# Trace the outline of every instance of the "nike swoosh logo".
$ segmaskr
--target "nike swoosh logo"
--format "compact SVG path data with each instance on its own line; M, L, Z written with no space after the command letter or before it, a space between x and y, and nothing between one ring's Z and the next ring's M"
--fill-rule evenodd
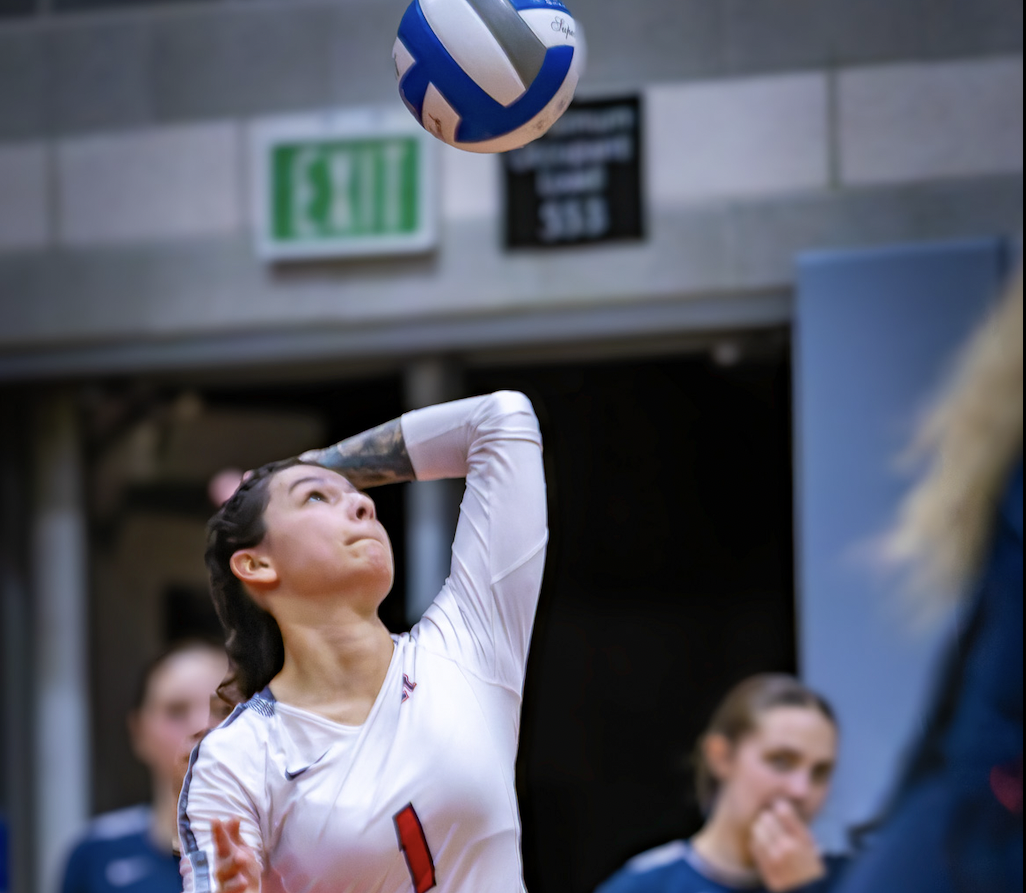
M286 767L284 773L286 780L293 781L324 759L329 751L324 751L326 752L311 763L296 770L290 770Z

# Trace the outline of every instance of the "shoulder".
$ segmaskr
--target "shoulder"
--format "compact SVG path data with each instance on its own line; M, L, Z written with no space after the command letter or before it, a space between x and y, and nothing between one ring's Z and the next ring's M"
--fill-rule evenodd
M681 840L675 840L643 852L633 857L626 863L625 868L637 873L651 872L669 867L678 863L685 863L688 850L687 842Z
M65 876L63 890L79 889L82 884L91 885L97 873L103 873L109 864L149 852L148 837L152 815L151 808L145 804L101 814L90 821L85 830L68 852L64 872Z
M245 702L238 704L224 721L205 735L197 749L201 748L209 753L217 751L230 751L244 746L248 742L257 743L269 737L278 717L277 704L269 691L266 690L255 695Z
M135 806L104 813L95 817L89 824L82 839L83 842L109 841L144 834L148 831L152 818L152 809L147 805L142 804Z
M597 888L596 893L657 893L671 889L680 893L688 893L688 888L681 885L682 880L689 875L686 841L676 840L638 854L626 862L623 867ZM672 881L673 887L668 886Z
M174 893L181 890L178 860L169 849L165 851L154 845L151 836L152 810L147 806L139 806L100 815L90 823L85 835L71 852L65 866L61 890L65 893L99 893L122 890L145 890L149 893Z
M247 701L236 706L228 718L202 738L193 749L188 778L190 785L197 776L204 777L213 773L214 779L224 781L226 773L239 779L251 777L253 772L259 772L266 765L268 750L278 733L279 716L273 697L268 692L255 695Z

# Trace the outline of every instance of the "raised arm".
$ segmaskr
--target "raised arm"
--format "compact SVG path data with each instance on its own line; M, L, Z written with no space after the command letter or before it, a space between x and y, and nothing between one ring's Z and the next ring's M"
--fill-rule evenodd
M541 584L547 537L546 500L540 428L532 406L525 394L501 391L407 413L402 419L404 437L418 480L465 477L466 485L453 545L450 575L415 632L421 642L431 648L441 648L483 678L520 692L529 642Z
M415 479L415 472L406 447L400 420L396 418L377 427L345 439L329 447L306 451L298 457L305 462L312 462L341 473L358 489L365 489L392 483L399 483Z
M338 471L360 489L407 481L465 477L466 487L454 542L451 575L424 620L445 640L447 651L464 650L482 676L520 691L540 585L547 534L545 487L538 422L529 399L519 392L500 391L418 409L326 448L303 452L298 458ZM423 624L420 632L432 638Z

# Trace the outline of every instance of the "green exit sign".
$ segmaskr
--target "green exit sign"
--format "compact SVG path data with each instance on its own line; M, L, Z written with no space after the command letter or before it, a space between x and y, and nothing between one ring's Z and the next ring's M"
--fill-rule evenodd
M259 255L275 260L427 251L435 246L436 229L434 140L402 109L365 109L264 120L253 125L255 215Z

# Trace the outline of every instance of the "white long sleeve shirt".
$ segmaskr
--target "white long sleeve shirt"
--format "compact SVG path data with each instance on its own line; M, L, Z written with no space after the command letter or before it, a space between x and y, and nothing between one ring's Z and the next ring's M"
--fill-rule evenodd
M418 480L466 477L466 488L452 550L451 572L437 597L410 633L397 636L388 672L365 723L349 727L276 700L268 688L240 707L196 747L179 802L185 893L215 891L210 820L240 815L243 839L262 857L266 875L290 893L426 893L524 893L514 774L525 669L548 537L539 426L528 398L516 392L499 392L409 412L401 418L402 433Z

